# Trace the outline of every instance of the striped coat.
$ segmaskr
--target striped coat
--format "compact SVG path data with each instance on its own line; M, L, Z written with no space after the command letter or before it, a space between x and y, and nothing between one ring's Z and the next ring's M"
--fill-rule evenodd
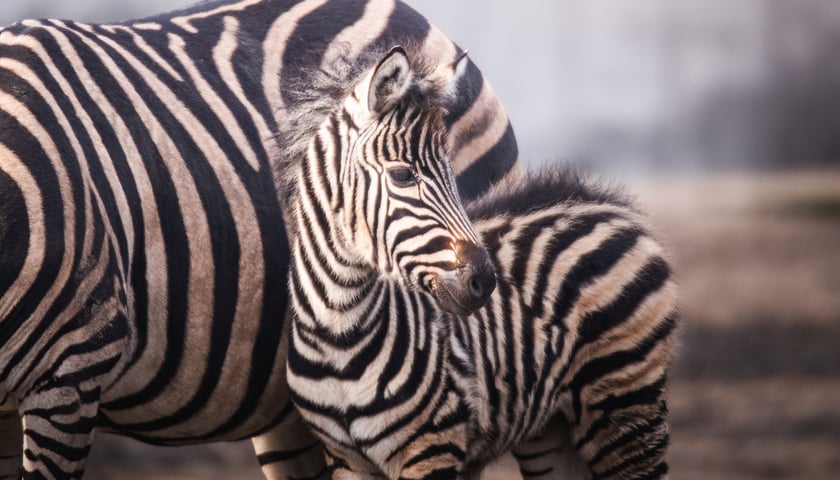
M245 0L208 2L158 17L110 25L90 25L59 20L24 21L0 31L0 418L9 439L20 434L12 411L24 416L24 466L28 475L54 477L80 476L94 427L163 445L247 438L295 415L287 401L282 344L289 248L283 221L284 209L275 186L276 166L297 153L280 140L306 134L308 99L298 94L310 70L329 67L331 58L342 56L353 60L369 49L399 43L432 63L451 64L459 49L404 3L386 0ZM515 141L506 114L476 67L470 64L447 120L461 195L469 199L517 170ZM256 444L265 464L284 457L285 439L271 434Z
M441 300L421 289L400 287L398 277L378 272L372 298L352 296L361 307L337 309L330 316L313 314L324 301L296 277L307 275L304 261L292 269L295 315L290 339L289 380L294 400L328 446L335 478L354 478L359 474L380 478L477 478L483 467L508 450L513 450L526 479L573 478L586 474L594 480L663 479L668 471L665 453L669 440L664 392L677 327L676 288L663 248L647 226L647 220L618 195L592 187L570 171L547 170L524 181L498 189L466 207L494 265L498 285L485 305L470 315L454 316L441 308ZM342 325L347 334L335 335L330 325ZM327 284L324 291L341 288Z

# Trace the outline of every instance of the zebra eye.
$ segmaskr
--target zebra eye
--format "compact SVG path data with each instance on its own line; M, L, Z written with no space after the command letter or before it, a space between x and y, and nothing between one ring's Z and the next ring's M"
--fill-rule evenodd
M396 167L388 170L388 174L397 186L407 186L413 184L415 181L415 177L414 173L411 168L405 167Z

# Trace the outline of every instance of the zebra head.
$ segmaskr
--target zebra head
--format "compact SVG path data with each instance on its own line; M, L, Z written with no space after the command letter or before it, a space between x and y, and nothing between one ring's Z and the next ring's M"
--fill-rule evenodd
M331 224L336 231L331 233L329 242L337 258L366 265L404 287L423 290L433 295L444 310L462 315L482 307L495 287L495 272L489 257L479 240L460 202L447 148L444 104L465 65L465 55L450 68L447 83L414 74L404 49L395 46L356 85L337 110L325 121L309 147L309 177L320 179L304 188L320 190L316 203L323 206L322 221Z

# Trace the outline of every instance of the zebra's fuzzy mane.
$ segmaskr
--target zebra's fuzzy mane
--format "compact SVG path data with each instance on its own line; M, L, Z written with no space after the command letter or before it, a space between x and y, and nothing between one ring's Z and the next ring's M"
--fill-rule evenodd
M352 59L350 44L342 44L336 48L320 68L301 68L301 75L295 75L295 83L284 85L285 108L279 114L285 118L284 123L295 127L289 130L276 132L280 152L272 162L273 174L281 193L281 199L287 206L292 204L295 188L295 177L306 154L310 142L326 118L337 110L367 73L388 53L389 48L372 48ZM449 99L442 78L436 78L433 74L439 66L422 54L422 43L401 45L407 53L412 72L412 82L400 104L445 112Z
M490 218L503 214L514 216L523 215L529 212L568 202L612 204L634 209L631 199L620 186L595 180L579 167L563 166L548 164L538 169L530 171L520 180L515 182L502 182L493 188L485 195L466 205L467 214L473 221Z

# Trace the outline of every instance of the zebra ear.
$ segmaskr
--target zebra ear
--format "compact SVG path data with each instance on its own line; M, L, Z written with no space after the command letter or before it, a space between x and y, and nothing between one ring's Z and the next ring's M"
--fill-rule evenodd
M448 71L448 77L445 89L445 94L451 98L455 97L458 91L458 85L461 79L465 76L469 62L468 54L468 50L463 50L449 66Z
M410 67L406 53L401 46L394 46L373 70L368 87L367 103L369 111L375 114L380 114L392 108L405 93L410 85L411 73Z

